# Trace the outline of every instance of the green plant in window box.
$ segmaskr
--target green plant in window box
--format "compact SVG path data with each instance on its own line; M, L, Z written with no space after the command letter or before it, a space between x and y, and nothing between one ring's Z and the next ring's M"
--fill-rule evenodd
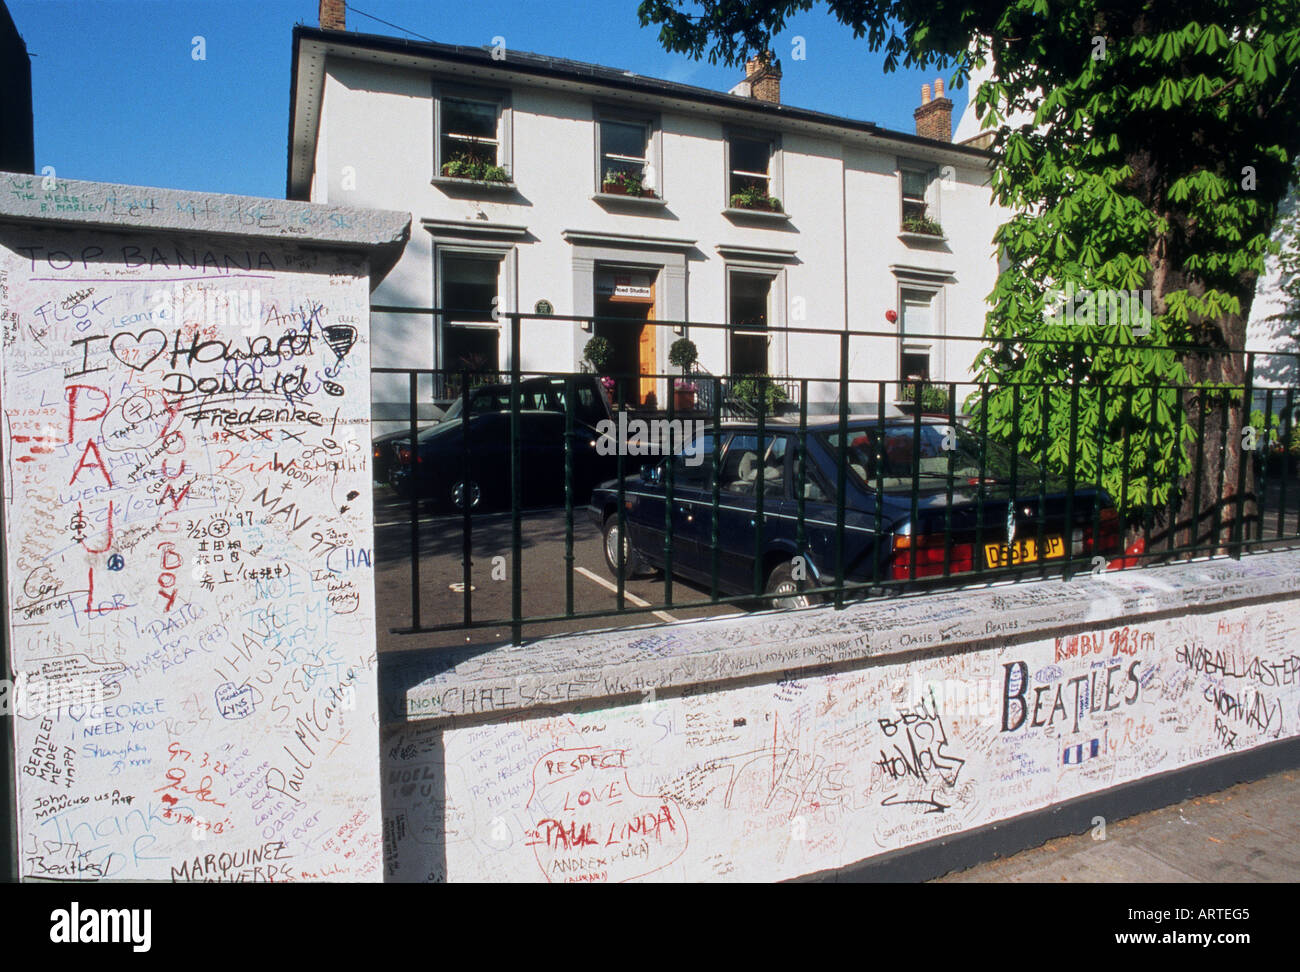
M655 193L644 185L642 176L628 172L609 170L605 174L602 184L602 192L608 194L624 195L636 197L654 197Z
M950 403L947 389L941 386L928 384L921 385L920 405L922 413L937 413L948 414ZM899 399L905 402L914 402L916 397L916 383L901 383Z
M774 413L778 405L785 403L789 400L785 390L770 379L756 376L733 379L730 386L731 397L752 409L757 409L761 393L765 401L765 409L768 414Z
M914 233L942 237L944 232L940 224L936 221L925 216L909 216L903 220L902 227L904 231Z
M459 154L443 164L442 173L443 177L480 181L505 183L511 181L504 167L487 161L468 153Z
M730 198L730 205L734 208L768 211L778 213L783 212L781 202L778 198L770 196L760 189L751 187L732 194Z

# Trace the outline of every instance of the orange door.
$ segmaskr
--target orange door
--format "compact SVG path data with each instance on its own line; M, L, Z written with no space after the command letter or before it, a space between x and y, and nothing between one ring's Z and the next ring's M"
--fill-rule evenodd
M656 369L656 329L650 322L641 325L638 343L639 399L642 404L648 403L648 396L653 396L655 392L656 380L654 376ZM652 310L647 316L648 320L654 319Z

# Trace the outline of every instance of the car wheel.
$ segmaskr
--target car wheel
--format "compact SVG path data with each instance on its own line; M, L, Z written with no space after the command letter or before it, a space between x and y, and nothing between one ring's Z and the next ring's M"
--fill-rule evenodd
M451 487L450 496L452 507L458 512L462 512L465 506L467 490L469 499L469 509L473 511L479 507L482 497L480 486L476 481L469 481L467 486L466 481L462 480L457 482Z
M807 588L811 586L807 580L794 578L792 564L786 561L777 565L768 576L765 593L769 595L779 595L764 602L764 606L770 608L790 609L808 607L822 602L822 595L807 593Z
M603 530L603 549L608 568L613 577L618 578L618 561L619 527L617 513L606 518ZM625 580L636 576L642 571L643 565L641 558L625 539L623 543L624 571L623 576Z

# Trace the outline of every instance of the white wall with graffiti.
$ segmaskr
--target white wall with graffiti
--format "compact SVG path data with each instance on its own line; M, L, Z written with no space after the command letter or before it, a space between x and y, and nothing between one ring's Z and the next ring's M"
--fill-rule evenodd
M359 252L319 250L272 240L135 232L103 233L31 225L0 230L4 514L9 646L15 676L7 701L14 712L20 875L54 880L376 880L381 874L369 454L368 260ZM130 214L163 209L175 219L173 192L140 189ZM271 202L263 218L287 221L286 204Z
M732 686L697 686L668 698L650 689L628 705L583 704L463 725L460 720L399 725L385 739L386 852L389 880L605 882L642 879L676 881L771 881L842 867L882 853L1003 820L1089 793L1293 736L1300 721L1300 601L1281 597L1274 602L1128 623L1083 623L1056 635L864 668ZM988 616L989 631L1024 629L1010 613ZM548 699L565 698L564 675L546 682ZM1061 597L1062 584L1029 585L1027 593ZM467 694L442 687L439 699L462 705ZM911 628L921 645L931 636Z

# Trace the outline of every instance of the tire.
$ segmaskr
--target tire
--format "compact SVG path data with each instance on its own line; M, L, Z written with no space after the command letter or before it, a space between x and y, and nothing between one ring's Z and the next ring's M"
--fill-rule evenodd
M460 513L464 510L463 502L467 487L466 481L458 480L449 488L448 497L449 504L452 511ZM470 509L472 513L482 505L482 491L477 481L471 480L468 483L468 494L470 498Z
M762 606L767 609L794 609L812 606L821 603L824 599L823 595L805 593L808 587L813 586L806 579L796 580L793 575L793 569L789 560L780 562L769 574L765 589L766 594L784 594L788 596L766 600Z
M618 543L618 514L612 514L605 519L602 534L602 547L609 572L615 579L619 578L617 557ZM627 580L637 576L644 570L644 562L628 541L624 540L624 568L623 579Z

